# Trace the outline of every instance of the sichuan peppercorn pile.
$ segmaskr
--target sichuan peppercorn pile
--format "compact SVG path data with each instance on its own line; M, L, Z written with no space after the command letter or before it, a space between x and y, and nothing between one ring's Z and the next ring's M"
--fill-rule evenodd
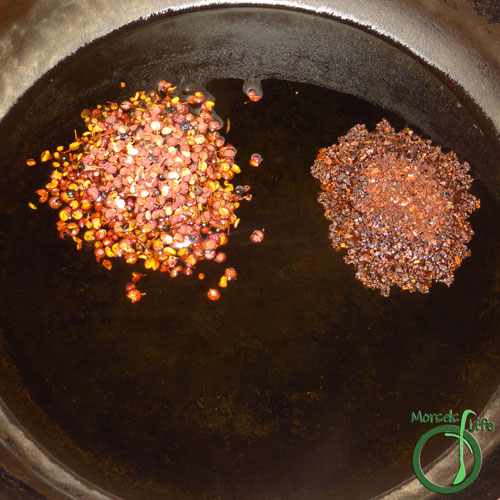
M41 162L52 161L51 182L37 192L42 202L59 211L58 231L61 237L72 237L79 250L86 243L93 246L96 259L108 269L112 268L112 259L119 258L130 264L143 260L146 269L169 273L173 278L180 273L191 275L196 262L206 259L224 262L217 247L227 244L230 227L238 227L239 220L235 213L241 197L230 182L240 170L234 161L236 150L217 133L222 125L213 115L214 102L206 100L202 92L196 92L182 100L172 84L162 81L157 92L139 92L121 104L111 103L81 113L88 129L67 148L60 146L55 152L46 151L41 154ZM141 273L134 273L131 282L126 285L127 298L136 303L142 295L135 287ZM30 159L28 165L37 163Z
M378 290L387 297L393 284L405 290L426 293L433 282L442 282L449 286L453 281L453 273L470 253L467 245L473 234L468 218L480 205L478 199L468 192L473 180L468 173L469 165L458 161L455 152L444 154L440 148L424 140L407 128L397 133L384 119L376 127L375 131L369 133L364 125L356 125L333 146L321 150L311 170L313 176L321 181L321 193L318 200L325 208L325 216L331 221L329 235L335 250L346 249L345 261L355 266L357 278L367 287Z

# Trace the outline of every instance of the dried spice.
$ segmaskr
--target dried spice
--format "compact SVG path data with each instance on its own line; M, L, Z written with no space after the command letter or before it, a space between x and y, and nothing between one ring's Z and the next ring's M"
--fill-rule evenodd
M427 293L433 282L442 282L449 286L453 281L453 273L470 253L467 245L473 234L468 218L481 204L469 191L472 181L467 163L460 163L454 152L444 154L438 146L433 146L408 129L397 132L383 119L372 133L363 125L356 125L333 146L321 150L311 170L313 176L321 181L321 193L318 200L325 208L325 215L331 222L329 235L335 250L346 249L345 261L355 267L357 277L366 287L379 290L387 297L393 284L405 290Z
M210 300L215 301L219 300L220 296L220 294L219 290L212 288L208 290L207 295L207 296Z
M254 89L250 89L247 94L251 102L259 102L262 98L262 96L258 95Z
M226 268L225 272L225 276L227 279L229 281L237 279L237 273L235 269L233 268Z
M260 154L256 153L255 153L251 155L249 162L250 166L255 167L259 167L263 160L263 158Z
M250 240L254 243L256 244L261 243L264 239L264 228L261 230L254 230L250 236Z
M59 210L58 232L62 238L72 237L80 250L84 242L93 245L96 260L111 270L113 258L122 258L128 265L143 260L145 269L169 273L172 278L180 273L191 275L197 262L204 260L225 261L225 254L216 250L227 243L230 226L237 227L239 220L235 213L242 198L230 182L241 169L235 164L236 149L217 133L222 125L212 112L215 102L207 100L202 92L195 92L182 101L171 83L162 81L157 92L139 92L121 104L110 102L82 112L87 130L66 148L59 146L52 154L48 149L41 154L42 163L53 159L51 181L39 193L41 203L47 201L51 208ZM144 275L134 272L131 282L126 287L127 297L133 302L139 301L142 295L133 284ZM213 291L209 297L215 300Z

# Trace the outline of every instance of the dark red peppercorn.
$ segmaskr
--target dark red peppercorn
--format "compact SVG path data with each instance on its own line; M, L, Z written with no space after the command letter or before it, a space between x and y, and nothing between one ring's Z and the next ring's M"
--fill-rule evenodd
M250 160L249 162L252 167L259 167L263 160L263 158L260 154L256 153L255 153L251 155Z
M264 231L263 229L261 230L254 230L250 236L250 240L253 241L251 242L257 244L262 242L264 239Z
M208 298L212 301L216 301L219 300L220 296L220 293L218 289L212 288L208 290L207 294Z
M256 94L256 90L252 89L248 91L248 94L247 94L251 102L258 102L260 101L262 97Z
M226 254L223 252L219 252L215 255L215 259L214 260L218 263L223 263L226 259Z

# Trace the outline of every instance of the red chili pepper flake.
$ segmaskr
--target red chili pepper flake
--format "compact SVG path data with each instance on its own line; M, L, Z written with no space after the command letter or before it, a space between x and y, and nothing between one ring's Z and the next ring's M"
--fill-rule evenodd
M260 154L256 153L255 153L251 155L249 163L251 167L259 167L263 160L263 158Z
M250 89L247 94L251 102L259 102L262 98L262 96L257 95L255 90L254 89Z
M173 84L164 80L161 80L158 85L158 88L159 92L165 93L166 92L170 89L173 88ZM204 95L200 103L203 102L204 98Z
M250 240L253 241L251 242L257 244L262 242L264 239L264 229L260 230L254 230L250 236Z
M141 293L138 289L134 288L133 288L126 293L126 297L130 299L132 303L136 303L137 302L141 299L143 295L147 295L145 293Z
M213 111L215 103L205 99L203 92L195 92L183 100L175 91L173 84L162 80L157 92L139 91L122 103L108 102L93 109L83 110L81 115L88 129L66 147L58 146L56 152L44 151L40 158L43 163L53 159L51 178L43 190L38 190L41 203L47 201L50 207L59 211L58 232L62 238L72 237L79 249L84 243L94 245L95 259L109 269L113 258L123 258L129 265L142 261L146 270L168 272L172 278L180 273L191 275L198 261L214 259L220 263L224 260L217 248L227 243L229 231L240 223L235 211L244 196L234 190L231 181L241 171L235 161L236 151L217 131L222 127ZM196 116L190 112L189 105L201 105L200 115ZM131 301L135 302L141 297L129 289ZM142 275L135 273L131 282L136 282Z
M102 264L107 270L111 270L112 266L112 264L110 260L108 259L104 259L103 261L102 259Z
M379 290L383 296L388 296L392 285L414 292L427 293L433 282L442 282L449 286L453 281L453 273L470 253L467 245L473 234L468 218L481 204L469 191L473 179L468 174L469 164L459 162L454 152L442 153L440 148L424 140L408 129L397 132L383 119L372 133L363 125L356 125L335 145L321 150L311 170L313 176L320 180L322 191L317 200L325 207L325 215L330 221L330 238L335 249L345 248L347 252L344 260L356 268L356 276L366 287Z
M39 197L39 202L41 203L45 203L49 198L49 194L47 190L44 189L40 189L36 191L36 194L38 194L40 198Z
M218 289L212 288L208 290L207 294L208 298L212 301L216 301L219 300L220 296L220 293Z

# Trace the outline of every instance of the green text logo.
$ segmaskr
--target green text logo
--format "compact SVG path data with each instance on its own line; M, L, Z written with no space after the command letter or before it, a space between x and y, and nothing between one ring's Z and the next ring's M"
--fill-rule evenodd
M460 427L452 424L459 421L458 413L454 413L450 410L447 414L424 414L420 411L411 413L410 422L433 423L446 423L430 430L423 434L416 444L413 453L413 468L417 478L425 487L434 492L444 494L450 494L458 492L468 487L477 477L481 469L482 457L480 446L472 434L466 428L467 416L477 414L471 410L464 410L460 420ZM437 485L428 479L423 472L420 460L422 450L429 439L440 434L458 440L459 454L458 470L452 484L448 486ZM470 421L468 427L470 431L478 431L482 430L493 431L494 423L483 417L475 422ZM473 459L473 468L467 475L464 463L464 446Z

